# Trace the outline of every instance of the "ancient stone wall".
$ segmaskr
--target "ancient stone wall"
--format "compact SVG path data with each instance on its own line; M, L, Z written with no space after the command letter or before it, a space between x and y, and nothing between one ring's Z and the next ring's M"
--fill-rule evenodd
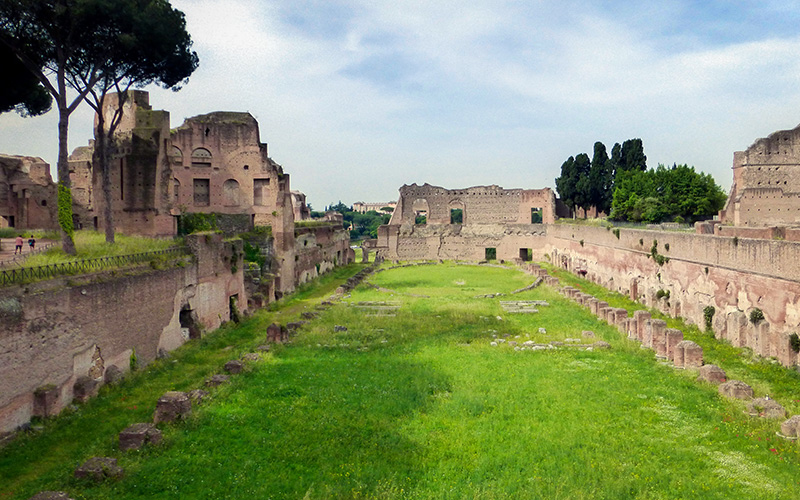
M704 329L704 309L709 306L714 308L712 324L716 336L728 340L736 346L752 348L757 354L776 357L783 364L789 366L800 361L797 354L789 348L788 336L800 329L800 244L788 241L709 236L667 231L620 229L618 239L614 232L599 228L564 225L554 225L547 228L547 254L552 263L673 316L680 316ZM757 309L763 312L764 321L750 321L750 314Z
M200 324L210 331L229 319L231 297L238 301L240 311L247 308L242 276L241 242L224 241L219 233L189 236L188 241L195 256L195 263L163 270L144 269L124 276L105 274L84 278L73 277L68 280L54 280L0 291L0 378L3 388L0 394L0 433L11 430L30 419L34 412L35 392L50 385L57 392L56 402L47 409L49 413L56 412L73 401L73 384L81 377L89 377L101 384L110 366L125 372L129 370L131 354L135 351L140 363L146 365L162 353L176 348L198 332Z
M295 280L297 284L305 283L331 270L338 265L345 265L354 262L354 252L350 247L349 237L342 228L341 224L332 223L324 226L296 227L295 232L296 247L295 252Z
M425 213L429 225L451 224L451 210L462 209L462 225L487 224L523 224L532 222L532 209L540 209L543 223L553 223L555 214L555 197L549 187L541 190L504 189L495 185L451 190L427 184L420 186L415 184L401 186L400 197L389 225L413 225L416 216Z
M725 224L741 226L800 225L800 126L794 129L775 132L767 137L759 139L745 151L734 153L733 171L734 181L726 206L720 213L720 220Z

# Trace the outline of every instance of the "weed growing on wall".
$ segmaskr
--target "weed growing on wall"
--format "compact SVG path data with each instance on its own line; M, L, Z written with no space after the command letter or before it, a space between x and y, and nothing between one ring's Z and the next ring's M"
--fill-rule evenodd
M703 313L705 326L705 330L709 333L712 329L713 318L715 314L715 309L713 305L708 305L703 309Z
M789 337L790 345L791 349L796 353L800 352L800 335L799 337L797 333L792 333Z
M765 319L764 315L762 310L758 308L754 308L750 313L749 318L751 323L756 324Z

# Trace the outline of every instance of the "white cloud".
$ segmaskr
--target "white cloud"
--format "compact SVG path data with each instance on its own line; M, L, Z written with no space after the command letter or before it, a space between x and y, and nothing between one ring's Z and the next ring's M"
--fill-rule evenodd
M250 111L259 121L263 140L269 142L271 154L292 176L292 187L306 191L316 208L330 202L394 198L401 184L430 181L457 188L472 183L495 183L512 187L550 187L564 158L590 149L596 139L610 145L631 137L643 137L650 163L687 162L712 173L727 190L732 152L775 130L797 124L800 37L763 29L771 34L756 38L759 26L748 26L747 37L737 38L731 27L741 22L737 17L703 19L697 5L679 1L644 4L629 12L628 5L581 1L520 3L483 0L378 2L363 0L306 5L301 2L241 0L174 0L173 4L184 12L202 64L181 93L152 90L151 105L171 111L173 126L187 117L216 110ZM24 120L13 115L0 115L0 151L39 155L55 161L55 112L44 118ZM85 143L91 132L91 115L86 107L73 118L71 148ZM730 35L725 39L708 34L720 32Z

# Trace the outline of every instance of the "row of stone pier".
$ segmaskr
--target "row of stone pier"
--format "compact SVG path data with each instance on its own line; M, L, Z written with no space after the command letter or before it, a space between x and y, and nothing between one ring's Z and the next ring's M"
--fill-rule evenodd
M703 348L691 340L684 340L682 331L667 327L666 321L652 318L649 312L642 310L635 311L633 317L629 316L627 309L611 307L607 302L603 301L572 287L566 286L561 289L561 293L566 297L586 307L600 319L617 328L630 339L640 342L642 346L653 350L657 357L672 361L677 368L688 368L699 369L703 364Z

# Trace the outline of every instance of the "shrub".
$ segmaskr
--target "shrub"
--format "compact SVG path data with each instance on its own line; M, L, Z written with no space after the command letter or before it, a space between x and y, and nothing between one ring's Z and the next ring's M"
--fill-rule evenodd
M656 294L657 299L660 299L664 298L668 300L670 297L670 292L669 290L659 289Z
M679 215L674 218L674 222L679 224L683 224L685 221L684 217L683 217Z
M732 240L734 246L738 246L739 241L738 236L734 236Z
M710 305L704 308L703 311L704 318L706 331L710 331L712 328L712 323L715 312L715 308Z
M582 247L584 246L584 241L582 238L579 242Z
M664 246L665 250L668 251L670 250L670 245L669 243L665 243Z
M132 372L137 370L139 365L139 361L137 356L136 353L135 348L132 348L132 351L130 356L129 363L130 371Z
M800 352L800 335L799 337L797 333L793 333L789 336L790 346L795 353L796 353Z
M620 237L620 230L617 228L616 227L613 231L613 232L617 239L621 238Z
M756 324L763 320L764 320L764 316L763 311L758 308L754 308L750 313L749 320L750 318L751 323Z

